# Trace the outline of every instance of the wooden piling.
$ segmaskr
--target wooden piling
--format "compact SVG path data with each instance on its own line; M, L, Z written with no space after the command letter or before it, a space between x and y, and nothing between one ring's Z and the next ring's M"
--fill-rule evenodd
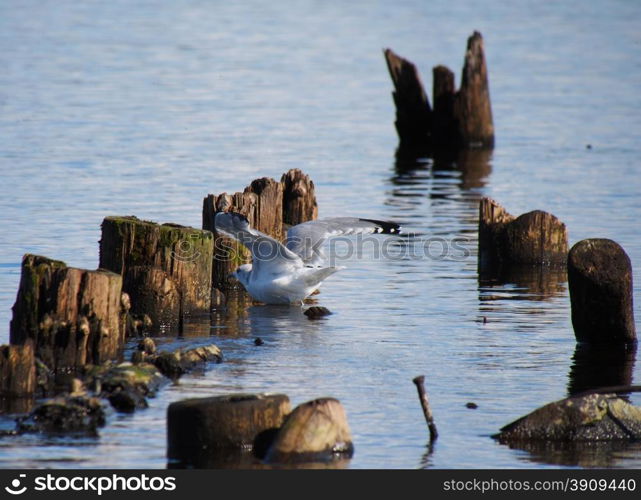
M289 398L284 395L245 394L235 394L223 396L189 399L171 403L168 408L167 417L168 459L187 465L208 462L208 456L237 451L251 451L254 445L254 440L262 433L281 426L285 417L291 410Z
M431 148L432 120L432 111L417 68L412 62L397 55L390 48L384 49L384 55L391 79L394 85L393 99L396 107L396 116L395 125L400 141L399 148L415 150L427 149Z
M440 65L433 68L433 97L434 107L432 111L415 64L397 55L390 49L385 49L384 54L395 89L393 96L396 107L396 127L399 138L399 151L430 152L434 150L481 148L492 148L494 144L494 131L489 90L489 82L482 35L476 31L468 38L460 87L456 91L454 73L447 67Z
M265 459L269 463L286 463L299 462L326 461L338 458L350 458L353 453L353 446L351 434L344 409L338 400L331 398L320 398L300 405L289 415L277 433L268 451Z
M454 114L458 129L459 147L490 148L494 147L494 130L489 91L487 68L484 53L482 35L476 31L468 38L462 77L461 86L456 97L454 109ZM434 126L438 128L440 124L435 122Z
M479 252L478 257L480 266L511 264L564 264L567 258L567 233L565 225L553 215L539 210L532 211L515 218L495 201L489 198L483 198L480 203L479 210Z
M633 295L632 268L630 260L624 249L617 243L608 239L586 239L575 244L570 251L567 259L569 292L571 301L572 321L576 339L580 342L612 344L619 343L636 343L636 335L633 308Z
M4 345L0 346L0 398L30 396L35 392L36 386L36 370L33 343L29 338L23 345Z
M151 330L156 333L163 329L182 331L182 324L188 317L209 313L211 301L211 270L214 240L211 232L173 224L159 224L132 217L109 216L103 220L100 244L100 267L123 275L123 289L130 297L131 313L137 315L148 314L152 321Z
M94 271L69 267L63 262L28 254L23 257L20 285L13 309L13 316L10 327L10 343L14 345L25 345L30 340L34 342L35 355L54 371L76 369L88 363L98 363L118 357L124 344L124 322L121 313L121 297L122 279L120 275L101 269Z
M240 213L247 217L251 227L281 241L287 232L283 224L292 225L315 219L318 211L313 182L308 176L298 169L293 169L282 175L280 183L270 178L255 179L243 192L238 192L231 195L224 193L218 195L210 194L204 199L202 217L204 229L214 232L215 236L212 271L212 285L223 292L241 287L230 275L238 266L251 261L251 255L243 245L229 238L218 234L215 230L215 213L232 211Z
M315 189L313 181L299 169L292 169L281 176L281 183L283 186L282 220L285 225L293 226L305 222L316 219L318 215L318 208L315 193Z

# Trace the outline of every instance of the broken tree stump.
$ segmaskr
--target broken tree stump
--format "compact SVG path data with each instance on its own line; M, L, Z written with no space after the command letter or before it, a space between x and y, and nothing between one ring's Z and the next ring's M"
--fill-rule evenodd
M575 244L570 251L567 259L569 291L570 295L573 326L577 342L600 343L636 343L636 336L633 307L633 290L631 261L622 247L617 243L608 239L586 239Z
M102 236L100 242L100 267L121 274L123 278L123 290L130 296L131 314L138 315L148 314L152 321L151 330L156 333L163 329L176 329L181 333L183 323L191 316L209 313L211 301L211 270L213 250L213 236L211 232L173 224L160 224L141 220L132 216L109 216L102 221Z
M265 458L268 463L280 463L330 461L339 458L351 458L354 449L345 411L339 401L333 398L320 398L297 406L277 432Z
M272 430L281 426L286 416L291 410L289 399L286 395L244 394L233 394L223 396L188 399L171 403L168 408L167 417L168 458L172 461L185 465L197 466L202 463L208 463L213 456L238 452L251 452L257 437L262 433Z
M22 345L4 345L0 346L0 398L30 396L35 392L36 386L36 370L33 341L29 339Z
M431 137L432 131L432 111L417 68L413 63L395 54L390 48L384 49L384 55L395 90L392 94L396 109L396 116L395 125L400 141L399 149L420 150L424 148L431 149L432 141Z
M399 138L399 152L414 151L418 153L445 149L494 148L494 131L487 68L484 52L482 35L476 31L468 38L460 87L456 91L454 73L446 67L440 65L433 68L433 98L434 106L432 110L417 70L413 63L397 55L391 49L385 49L384 54L395 89L393 96L396 107L396 127Z
M315 193L315 189L313 181L299 169L292 169L281 176L281 183L283 186L283 210L282 220L285 225L293 226L305 222L316 219L318 215L318 208Z
M549 264L554 265L565 264L567 257L567 233L565 225L553 215L539 210L532 211L515 218L496 202L489 198L483 198L480 203L479 210L479 247L478 258L480 267L507 264Z
M232 195L225 193L218 195L209 194L203 201L203 229L214 232L215 236L212 270L212 285L223 292L243 287L237 281L229 276L237 267L251 261L251 253L241 244L215 232L215 216L217 212L237 212L247 217L250 226L278 240L283 240L286 234L284 223L291 225L314 219L317 215L317 206L313 182L301 170L293 169L284 174L280 183L270 178L255 179L243 192L238 192Z
M54 371L78 369L88 363L98 363L118 357L124 344L124 317L121 313L121 297L122 279L120 275L101 269L94 271L69 267L63 262L26 253L22 262L21 278L10 327L10 344L23 345L30 339L34 342L35 355Z

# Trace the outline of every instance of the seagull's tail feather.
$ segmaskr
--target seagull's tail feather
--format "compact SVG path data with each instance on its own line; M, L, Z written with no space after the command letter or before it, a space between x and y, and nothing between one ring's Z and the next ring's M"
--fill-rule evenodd
M333 266L329 267L316 269L306 274L303 278L304 282L309 286L317 286L326 279L333 274L345 268L344 266Z

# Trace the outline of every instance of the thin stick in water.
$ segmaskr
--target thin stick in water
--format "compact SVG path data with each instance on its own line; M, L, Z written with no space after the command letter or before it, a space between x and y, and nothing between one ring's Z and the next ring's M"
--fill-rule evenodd
M422 375L414 378L413 381L417 388L421 405L428 427L430 435L430 443L436 440L438 436L437 430L430 407L428 397L424 387L424 383L425 377Z

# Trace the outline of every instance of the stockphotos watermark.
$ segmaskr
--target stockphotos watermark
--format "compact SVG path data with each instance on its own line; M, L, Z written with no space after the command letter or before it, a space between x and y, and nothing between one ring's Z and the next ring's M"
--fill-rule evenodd
M312 238L292 239L287 240L287 248L305 256L305 260L317 261L321 260L332 266L351 260L366 258L376 260L402 261L409 260L464 261L472 255L471 248L472 239L464 236L449 238L435 236L423 238L411 234L395 236L391 238L382 238L371 235L358 234L354 236L341 236L319 241ZM275 245L272 239L258 239L239 242L251 250L253 257L265 262L281 258L291 258L291 254L281 245ZM218 259L225 260L240 261L244 250L239 250L239 244L228 238L218 238L214 247ZM183 260L190 256L189 251L181 254Z
M92 493L100 496L106 492L150 492L150 493L176 490L176 478L172 476L152 475L142 474L125 476L120 474L98 475L61 475L48 473L44 474L30 474L22 473L10 481L8 485L4 487L5 491L11 495L18 496L28 492L81 492Z

